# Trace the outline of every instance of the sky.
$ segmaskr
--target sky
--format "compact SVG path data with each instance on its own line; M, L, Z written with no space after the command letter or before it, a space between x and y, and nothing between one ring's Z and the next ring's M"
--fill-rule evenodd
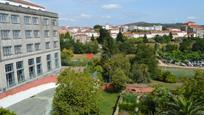
M100 25L108 24L117 25L130 23L135 22L140 22L167 23L173 23L180 22L193 21L198 23L204 25L204 0L29 0L35 3L39 4L43 6L48 10L59 14L59 22L61 26L93 26L97 24L102 24Z

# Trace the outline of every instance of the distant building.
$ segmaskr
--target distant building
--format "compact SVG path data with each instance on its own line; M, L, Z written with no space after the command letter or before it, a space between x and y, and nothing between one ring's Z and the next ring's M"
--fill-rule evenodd
M142 26L131 25L127 27L129 28L128 29L129 31L136 30L149 31L162 31L162 28L164 27L160 26L155 26L157 25L151 26Z
M69 32L68 28L66 27L61 27L58 29L58 33L61 34L67 34L65 33Z
M0 75L0 92L11 89L18 86L40 78L47 75L59 72L61 67L60 52L59 36L57 31L58 29L58 14L46 11L43 7L34 4L23 0L1 0L0 3L0 66L1 70Z
M189 37L197 37L204 38L204 26L197 25L195 22L190 21L184 24L185 26L185 30L187 33Z

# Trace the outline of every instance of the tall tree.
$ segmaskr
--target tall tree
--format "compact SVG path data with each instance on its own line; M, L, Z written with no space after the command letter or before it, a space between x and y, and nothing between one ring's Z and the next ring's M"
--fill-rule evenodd
M143 38L143 42L146 43L148 42L148 39L146 33Z
M133 66L131 72L132 75L131 76L132 80L138 83L149 83L150 81L150 75L148 70L148 66L144 64L138 64L140 65L136 64L133 64Z
M143 44L139 44L137 47L136 54L135 53L135 58L133 60L134 63L139 64L146 64L148 66L148 70L150 74L150 76L154 78L155 76L156 78L157 68L158 70L157 64L158 64L155 53L155 49L150 47L147 45Z
M111 77L111 72L114 71L116 71L118 69L122 70L126 76L129 76L130 70L130 66L131 66L129 61L128 58L124 57L126 56L122 54L117 54L113 55L110 59L104 61L103 65L102 65L105 71L107 76L106 75L105 80L109 82L110 81L112 76Z
M92 33L91 40L91 41L95 41L95 38L93 34Z
M66 69L59 75L58 80L58 87L56 88L56 92L54 96L53 105L53 114L56 115L94 115L99 114L99 110L100 92L100 86L98 80L95 80L88 75L89 74L81 73L77 73L73 71Z
M170 39L173 40L173 35L171 31L169 34Z
M104 29L100 29L99 33L100 31L100 35L97 40L98 40L98 43L103 44L103 43L105 40L106 39L111 38L110 33L109 34L108 30Z
M61 62L63 66L68 66L69 64L70 59L71 61L71 57L73 57L73 51L70 49L66 49L66 48L62 50L61 55Z
M96 25L93 27L96 32L99 32L102 28L102 26L100 25Z
M119 32L116 38L116 41L120 42L124 42L125 40L123 35L122 32Z
M119 68L111 72L112 76L111 74L112 78L111 76L112 81L111 79L114 89L114 91L118 92L124 89L128 80L128 77L126 75L123 71L124 70L122 70Z

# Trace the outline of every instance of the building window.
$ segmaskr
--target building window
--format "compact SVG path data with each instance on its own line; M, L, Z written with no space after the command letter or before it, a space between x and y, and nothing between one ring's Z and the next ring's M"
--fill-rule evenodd
M7 87L11 87L15 85L16 85L15 80L14 73L13 64L8 64L6 65L5 66L6 77L7 83Z
M42 66L41 57L37 57L36 60L37 70L37 74L40 75L42 74Z
M1 36L2 40L7 40L11 39L10 36L10 30L1 30Z
M13 38L16 39L20 39L21 38L20 34L20 30L13 30Z
M58 21L55 19L52 20L52 25L55 26L59 25L58 24Z
M35 70L35 64L34 59L30 59L28 60L29 70L29 75L31 79L35 77L36 77Z
M12 55L12 46L5 46L7 47L3 47L3 54L4 56L8 56Z
M40 38L40 31L38 30L34 30L34 38Z
M39 18L37 17L33 17L32 20L34 25L38 25L39 23Z
M25 37L28 38L32 38L32 31L30 30L26 30L25 33Z
M55 58L55 67L58 68L59 68L59 53L56 53L54 54Z
M33 44L27 44L27 52L33 52Z
M8 22L8 14L6 14L0 13L0 22L3 23Z
M47 38L49 37L49 30L45 30L44 33L44 37Z
M11 15L11 23L15 24L19 24L20 22L19 15Z
M54 30L53 33L53 37L57 37L58 34L56 30Z
M40 49L40 43L35 43L35 51L40 51L41 47Z
M29 16L24 16L24 24L29 25L31 24L31 17Z
M48 18L44 18L43 20L43 24L46 26L49 25L49 19Z
M46 49L50 49L50 42L46 42Z
M54 48L58 48L58 41L54 41L53 46Z
M16 62L17 75L18 83L21 83L25 81L24 70L23 61L18 61L20 62Z
M50 71L51 71L52 68L51 63L51 55L49 55L51 54L47 55L47 70Z
M22 45L16 45L15 47L14 45L15 54L22 54Z

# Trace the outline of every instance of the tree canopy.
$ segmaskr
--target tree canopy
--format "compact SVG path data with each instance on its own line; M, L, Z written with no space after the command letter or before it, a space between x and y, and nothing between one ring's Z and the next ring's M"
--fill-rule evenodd
M56 92L54 96L53 105L53 114L56 115L86 115L99 114L99 110L100 92L100 85L98 80L96 79L94 79L87 74L85 73L77 73L73 71L66 69L59 75L58 80L58 87L56 88Z

